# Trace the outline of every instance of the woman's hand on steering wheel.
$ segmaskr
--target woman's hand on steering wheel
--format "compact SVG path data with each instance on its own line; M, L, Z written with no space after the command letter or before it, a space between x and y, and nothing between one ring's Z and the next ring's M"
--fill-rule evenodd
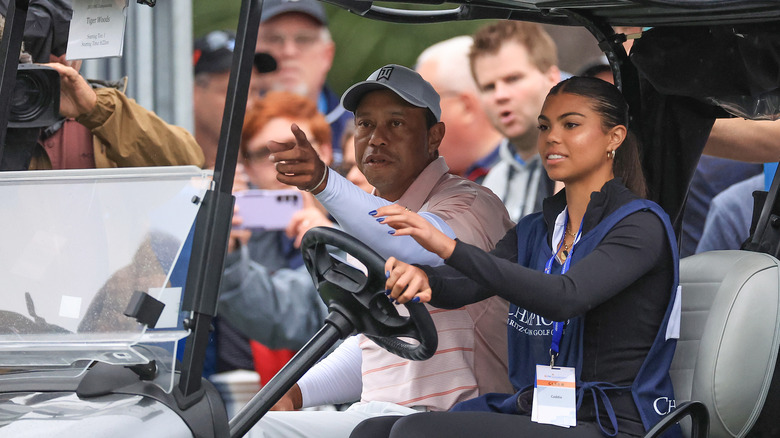
M432 291L428 282L428 278L424 271L416 267L400 261L392 257L387 259L385 266L387 278L386 285L386 289L390 292L388 296L400 304L404 304L408 302L420 302L425 303L430 301L431 297Z

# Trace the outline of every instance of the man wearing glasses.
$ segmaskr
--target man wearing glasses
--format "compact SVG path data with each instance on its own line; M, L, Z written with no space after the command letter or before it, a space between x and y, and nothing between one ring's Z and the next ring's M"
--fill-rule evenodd
M263 5L256 49L256 53L268 53L274 57L277 63L277 68L275 72L265 75L262 79L264 89L291 92L308 98L317 104L318 110L324 114L331 127L334 162L339 163L343 154L340 143L346 124L350 122L352 117L339 103L339 97L330 90L325 83L326 77L334 59L335 47L327 27L327 18L321 3L317 0L266 0Z

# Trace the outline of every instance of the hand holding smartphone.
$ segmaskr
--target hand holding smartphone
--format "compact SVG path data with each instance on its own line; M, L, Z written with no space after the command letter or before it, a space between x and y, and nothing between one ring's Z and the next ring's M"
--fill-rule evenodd
M241 229L262 230L282 230L286 228L294 213L303 208L303 201L301 192L295 189L283 190L265 190L253 189L234 193L238 207L238 212L243 222Z

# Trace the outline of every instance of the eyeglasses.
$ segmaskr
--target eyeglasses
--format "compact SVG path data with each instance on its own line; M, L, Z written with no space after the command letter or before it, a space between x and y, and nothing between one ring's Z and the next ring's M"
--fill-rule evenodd
M250 164L271 163L267 160L271 153L267 147L262 147L254 151L249 151L243 154L244 159ZM319 147L320 143L312 140L311 139L310 143L315 150L319 152ZM293 142L296 140L292 139L287 142Z
M244 154L244 157L247 162L251 164L257 164L267 160L270 155L270 150L266 147L264 147L254 151L250 151Z
M261 41L267 46L277 50L281 50L286 46L288 41L291 41L298 50L303 51L310 49L318 42L321 40L321 34L318 32L307 32L289 36L278 34L269 34L260 36Z

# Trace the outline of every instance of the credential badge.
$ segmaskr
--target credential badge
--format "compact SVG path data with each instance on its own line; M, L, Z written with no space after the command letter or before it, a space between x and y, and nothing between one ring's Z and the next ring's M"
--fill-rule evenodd
M382 67L379 71L377 78L377 80L383 79L388 80L390 79L391 74L393 70L393 67Z

